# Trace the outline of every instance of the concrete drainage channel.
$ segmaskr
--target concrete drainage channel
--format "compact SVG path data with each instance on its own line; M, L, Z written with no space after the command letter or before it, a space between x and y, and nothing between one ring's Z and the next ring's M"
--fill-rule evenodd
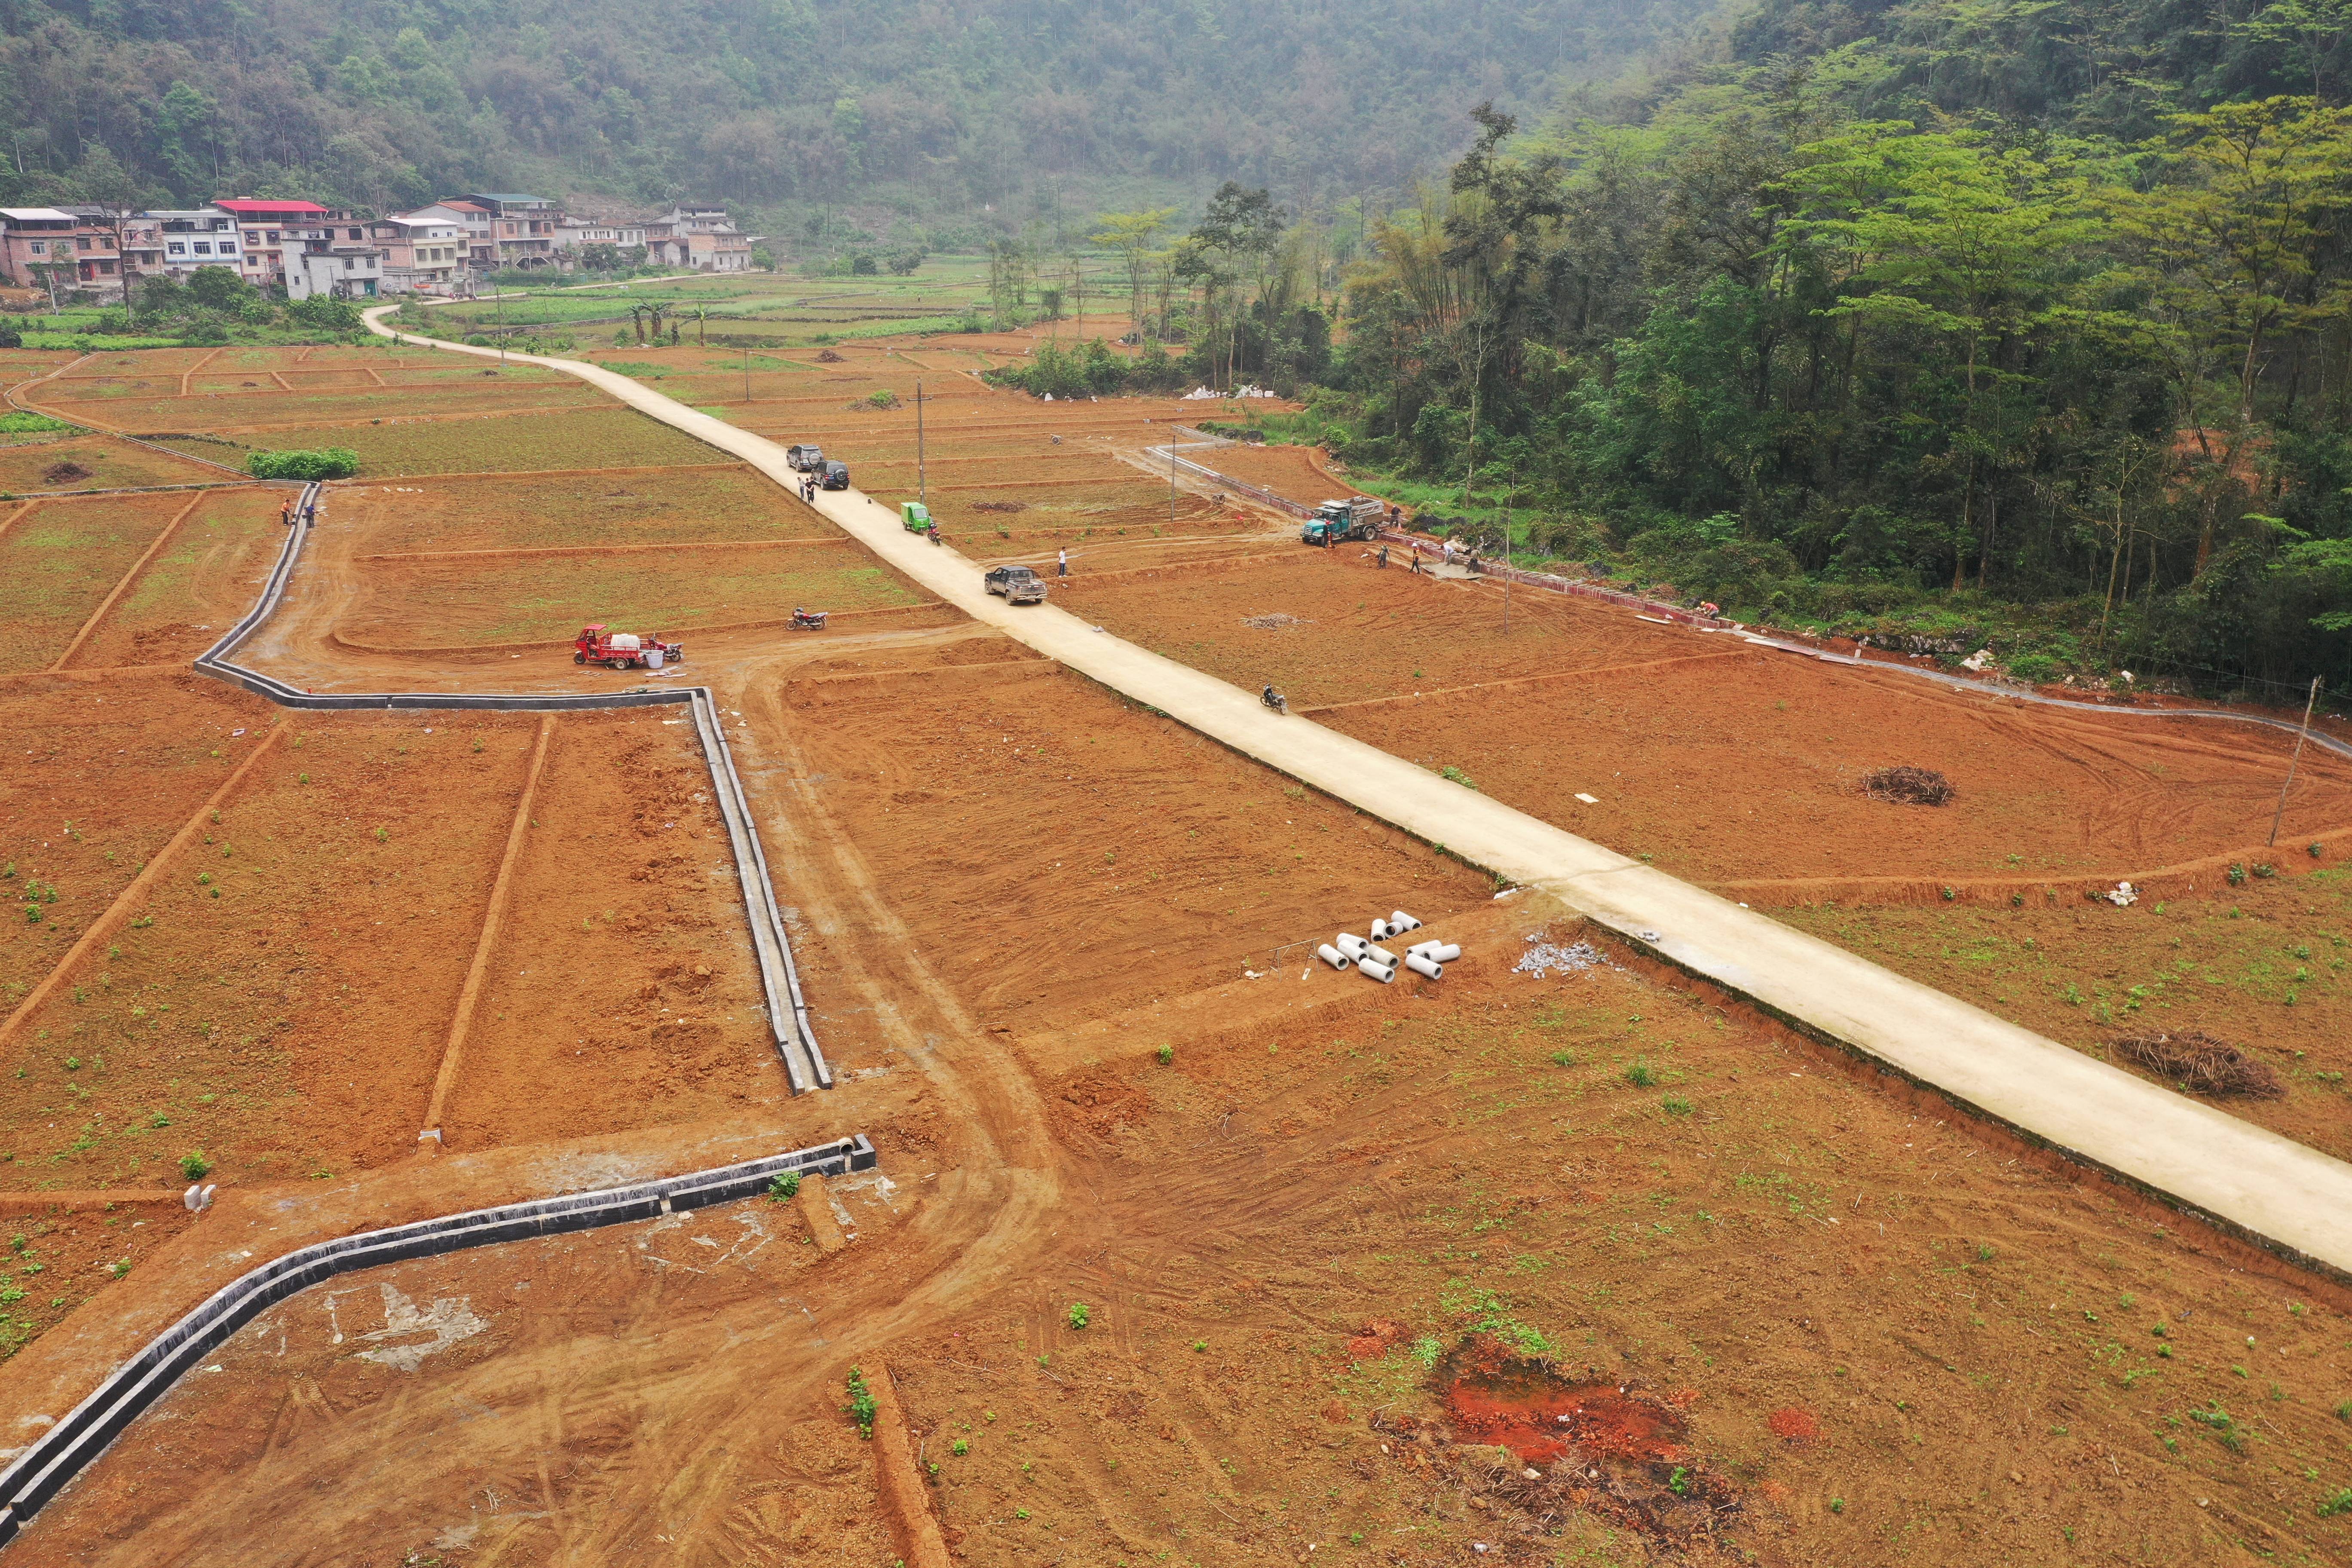
M838 1142L720 1168L630 1185L503 1205L345 1237L296 1250L255 1268L225 1286L110 1374L99 1387L0 1472L0 1545L13 1539L34 1513L84 1469L182 1377L267 1309L305 1289L348 1272L469 1248L640 1221L757 1196L785 1173L832 1176L875 1169L878 1157L869 1139L860 1133Z
M478 710L549 712L673 704L689 705L740 880L773 1037L794 1094L833 1086L833 1076L816 1038L759 837L725 735L721 714L708 687L640 689L607 695L399 693L311 693L233 662L232 656L276 611L290 579L309 529L299 522L319 501L321 485L307 484L295 508L296 521L256 605L194 663L196 669L289 708L318 710Z

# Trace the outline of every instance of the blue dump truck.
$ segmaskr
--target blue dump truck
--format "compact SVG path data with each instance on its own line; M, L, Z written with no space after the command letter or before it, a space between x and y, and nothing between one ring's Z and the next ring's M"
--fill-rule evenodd
M1370 541L1377 537L1380 520L1385 510L1382 503L1365 496L1343 500L1327 500L1319 504L1314 516L1305 522L1300 536L1303 542L1326 547L1353 540Z

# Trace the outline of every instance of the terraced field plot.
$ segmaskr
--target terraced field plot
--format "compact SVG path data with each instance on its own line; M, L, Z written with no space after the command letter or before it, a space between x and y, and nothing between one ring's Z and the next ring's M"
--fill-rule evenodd
M76 635L173 519L200 501L200 493L95 498L30 503L0 535L0 618L13 632L0 653L0 674L45 669L65 653Z
M747 623L775 624L787 618L795 605L821 605L838 614L912 606L927 602L921 595L846 542L814 542L703 546L682 544L655 552L607 554L378 561L368 566L366 589L341 619L340 636L368 648L453 647L567 641L586 618L670 635Z
M776 539L838 539L838 531L748 466L718 464L508 477L488 471L478 479L335 488L332 503L338 522L359 535L355 547L362 554L530 550Z
M218 469L131 443L92 435L68 435L25 439L0 446L0 494L16 495L234 482ZM189 448L219 462L220 456Z
M120 585L119 595L68 661L68 668L100 668L133 665L184 664L203 652L247 611L283 541L278 508L295 493L289 487L248 487L205 492L144 565Z

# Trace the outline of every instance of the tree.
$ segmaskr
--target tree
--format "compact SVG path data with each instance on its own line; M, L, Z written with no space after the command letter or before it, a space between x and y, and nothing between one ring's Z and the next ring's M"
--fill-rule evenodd
M1129 283L1130 319L1139 330L1147 319L1146 277L1153 252L1153 240L1176 214L1177 208L1170 207L1123 213L1106 213L1099 216L1088 243L1116 251Z
M188 295L198 306L223 312L235 312L254 293L234 269L220 265L196 268L190 275L185 285Z
M142 186L103 143L92 142L74 170L73 180L82 207L92 215L98 226L106 229L112 240L118 273L123 290L127 316L136 309L131 284L132 275L128 242L128 225L132 216L147 205Z
M2172 133L2155 146L2160 177L2147 190L2122 185L2105 192L2105 205L2130 257L2115 279L2144 294L2143 331L2169 364L2180 417L2204 457L2224 475L2237 473L2251 442L2260 441L2255 398L2273 344L2284 334L2344 314L2345 279L2323 275L2337 247L2336 227L2352 203L2352 110L2319 109L2311 100L2275 98L2168 117ZM2210 507L2200 531L2196 564L2200 572L2213 552L2218 518ZM2209 389L2218 382L2230 394L2226 408L2209 406ZM2221 444L2217 452L2211 426L2219 423Z
M1948 343L1959 356L1966 401L1954 438L1965 472L1956 535L1953 587L1959 587L1978 526L1979 468L2002 459L2006 443L1983 426L1988 379L2014 378L1988 363L1989 351L2035 324L2047 302L2050 264L2097 236L2098 226L2069 180L2021 148L1995 149L1976 132L1903 134L1910 126L1880 124L1799 149L1804 162L1786 183L1810 215L1790 225L1792 234L1811 242L1825 241L1855 261L1828 314Z

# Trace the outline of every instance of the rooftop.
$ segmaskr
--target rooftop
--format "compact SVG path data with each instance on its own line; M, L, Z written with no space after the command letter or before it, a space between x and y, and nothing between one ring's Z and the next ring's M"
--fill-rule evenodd
M324 216L331 209L310 201L250 198L217 199L213 205L225 211L242 216Z
M30 207L26 208L0 208L0 217L11 222L62 222L69 224L78 221L72 214L50 207Z

